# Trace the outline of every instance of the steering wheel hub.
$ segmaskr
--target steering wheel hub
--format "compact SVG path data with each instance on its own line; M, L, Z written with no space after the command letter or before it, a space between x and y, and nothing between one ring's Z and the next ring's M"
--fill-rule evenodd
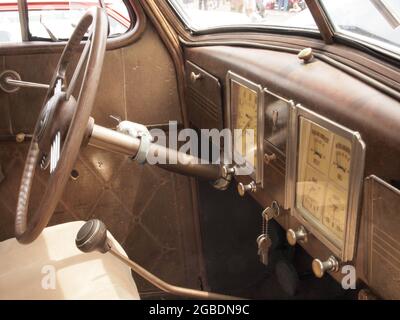
M75 99L72 95L68 101L66 99L66 95L64 92L55 93L49 100L43 110L38 125L37 141L40 149L45 155L49 152L54 136L58 133L60 133L62 138L64 138L70 126L77 104Z

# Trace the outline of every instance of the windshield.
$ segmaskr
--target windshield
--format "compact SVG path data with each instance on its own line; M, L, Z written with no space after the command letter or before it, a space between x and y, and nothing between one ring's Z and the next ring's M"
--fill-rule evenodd
M336 31L339 33L390 51L400 55L400 0L321 0L322 3Z
M264 27L268 26L290 28L317 30L317 27L310 13L304 0L170 0L170 2L176 9L189 28L195 31L226 27Z

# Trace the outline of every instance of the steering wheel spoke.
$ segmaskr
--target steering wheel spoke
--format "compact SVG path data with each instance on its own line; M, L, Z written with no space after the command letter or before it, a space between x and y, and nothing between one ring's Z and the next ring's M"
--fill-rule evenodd
M69 84L66 91L66 100L69 100L70 96L71 96L75 89L80 75L84 66L86 67L85 61L86 61L89 54L92 42L92 33L90 33L87 40L85 45L78 62L73 74L73 75Z
M61 142L61 133L58 131L55 136L52 143L50 153L50 173L53 173L57 167L58 162L60 158Z

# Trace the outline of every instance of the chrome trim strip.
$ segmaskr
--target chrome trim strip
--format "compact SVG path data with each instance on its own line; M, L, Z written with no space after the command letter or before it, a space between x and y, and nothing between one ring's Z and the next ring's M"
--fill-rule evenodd
M284 209L289 210L291 206L291 200L293 196L292 191L290 187L290 179L291 175L289 174L291 169L290 164L288 160L290 156L290 150L292 150L292 146L291 141L294 140L289 137L290 133L291 121L290 114L291 116L291 109L296 106L293 100L289 100L265 88L264 91L264 102L268 105L267 96L268 94L278 99L283 101L288 104L288 109L289 113L287 127L287 134L286 151L285 155L286 157L285 168L286 172L285 177L285 188L284 205L283 203ZM265 127L265 122L264 125Z

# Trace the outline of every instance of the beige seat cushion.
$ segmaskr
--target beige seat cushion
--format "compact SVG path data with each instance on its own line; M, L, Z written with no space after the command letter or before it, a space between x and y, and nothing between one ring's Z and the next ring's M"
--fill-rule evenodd
M20 245L15 238L0 243L0 299L136 299L140 299L136 285L131 275L131 270L110 254L91 253L87 254L83 253L76 248L75 243L76 234L84 222L74 222L46 228L35 242L29 245ZM113 237L109 235L116 249L123 254L127 255L122 248Z

